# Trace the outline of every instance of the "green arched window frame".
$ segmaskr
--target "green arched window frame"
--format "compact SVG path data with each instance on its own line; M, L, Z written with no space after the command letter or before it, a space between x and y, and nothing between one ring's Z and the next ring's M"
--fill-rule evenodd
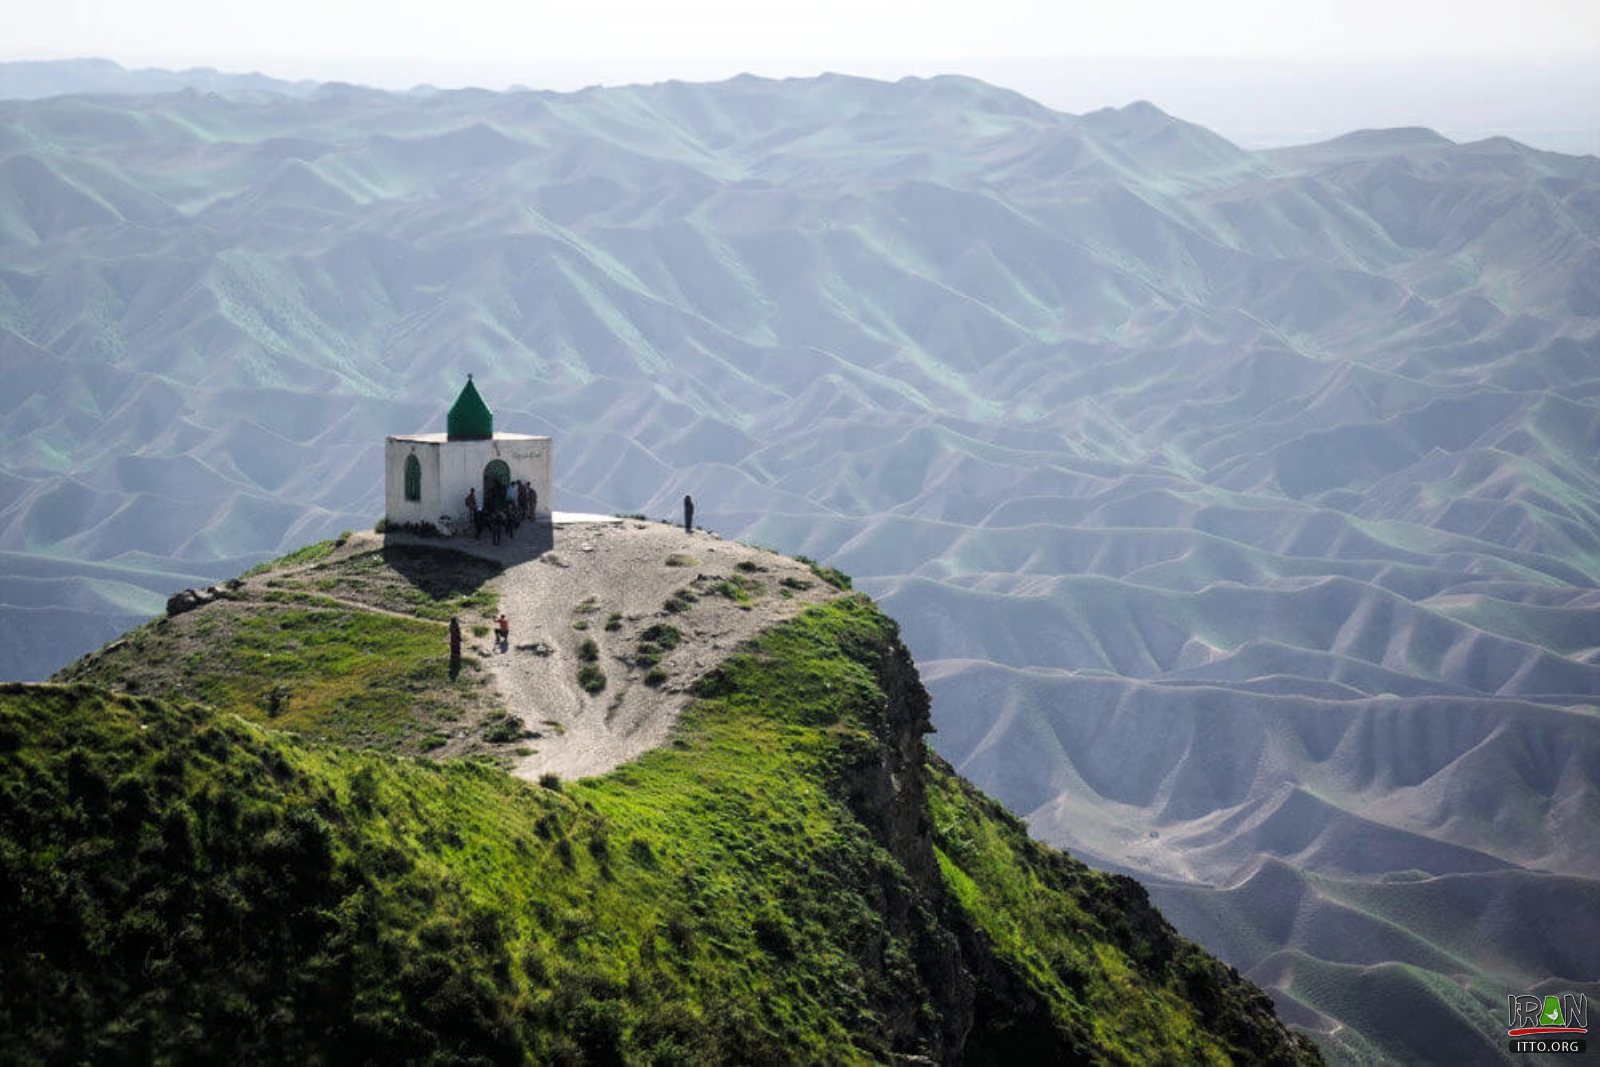
M407 456L404 468L404 500L409 501L420 501L421 493L421 465L415 454Z

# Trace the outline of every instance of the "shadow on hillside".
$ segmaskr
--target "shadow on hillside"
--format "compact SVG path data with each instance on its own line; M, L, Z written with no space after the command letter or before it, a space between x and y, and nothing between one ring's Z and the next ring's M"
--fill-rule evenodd
M382 556L386 564L413 586L435 600L472 593L507 567L537 558L553 548L554 529L549 523L522 524L515 537L503 537L497 546L487 532L478 540L471 536L434 539L405 534L385 535Z

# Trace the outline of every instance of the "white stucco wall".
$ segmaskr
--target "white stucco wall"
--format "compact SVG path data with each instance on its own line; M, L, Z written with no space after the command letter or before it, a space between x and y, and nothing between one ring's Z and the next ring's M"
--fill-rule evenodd
M386 439L385 456L385 515L390 523L432 522L441 516L439 490L439 461L440 443L411 438L390 436ZM421 497L419 501L406 501L404 497L404 472L406 457L416 455L421 465Z
M484 468L496 458L508 464L511 480L526 480L538 494L537 518L548 522L553 504L553 443L550 437L497 433L492 440L448 441L443 434L405 435L387 437L385 453L386 515L391 523L434 522L442 515L465 517L465 498L469 488L476 488L481 499ZM404 500L404 468L407 455L416 454L422 467L421 500L414 502Z

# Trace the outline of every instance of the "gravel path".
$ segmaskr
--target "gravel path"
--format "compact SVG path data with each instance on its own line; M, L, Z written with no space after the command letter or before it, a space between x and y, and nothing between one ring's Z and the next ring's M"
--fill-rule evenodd
M513 773L532 780L547 772L571 779L602 774L664 742L688 698L687 687L749 637L813 604L840 594L799 563L771 552L658 523L627 521L527 528L499 546L465 537L435 544L497 560L508 568L492 582L511 627L509 649L498 651L492 638L468 638L468 644L488 665L506 710L537 735L523 743L534 751L516 762ZM634 663L642 632L658 623L677 627L682 643L660 657L666 679L658 685L645 684L647 669ZM605 687L592 695L579 686L580 648L587 638L599 647L594 663L605 675ZM749 603L741 604L716 590L728 581L741 585ZM663 606L680 589L696 597L674 613Z

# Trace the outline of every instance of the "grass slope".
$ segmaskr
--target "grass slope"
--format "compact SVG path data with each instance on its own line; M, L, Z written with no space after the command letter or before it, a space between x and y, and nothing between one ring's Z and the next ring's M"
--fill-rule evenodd
M224 599L181 615L155 620L57 673L55 681L84 682L171 699L192 699L270 726L341 744L411 754L443 748L452 755L482 750L483 734L500 719L480 659L468 653L456 678L449 675L447 622L458 614L468 634L485 627L497 607L494 591L483 584L501 569L494 563L447 550L395 547L336 556L346 539L342 538L312 544L246 573L244 583L230 583Z
M1314 1059L1314 1052L1280 1028L1262 994L1171 933L1129 880L1096 874L1028 838L1021 826L935 761L927 770L927 811L938 858L935 886L918 882L851 805L852 786L884 765L894 708L879 681L897 646L894 625L861 597L819 606L767 634L712 675L672 743L605 777L575 784L517 782L485 762L415 760L309 742L201 707L74 685L0 688L0 1042L21 1060L183 1059L625 1063L883 1061L898 1053L930 1053L959 1026L952 991L970 984L976 1009L964 1052L972 1063L1028 1049L1063 1059L1116 1062Z

